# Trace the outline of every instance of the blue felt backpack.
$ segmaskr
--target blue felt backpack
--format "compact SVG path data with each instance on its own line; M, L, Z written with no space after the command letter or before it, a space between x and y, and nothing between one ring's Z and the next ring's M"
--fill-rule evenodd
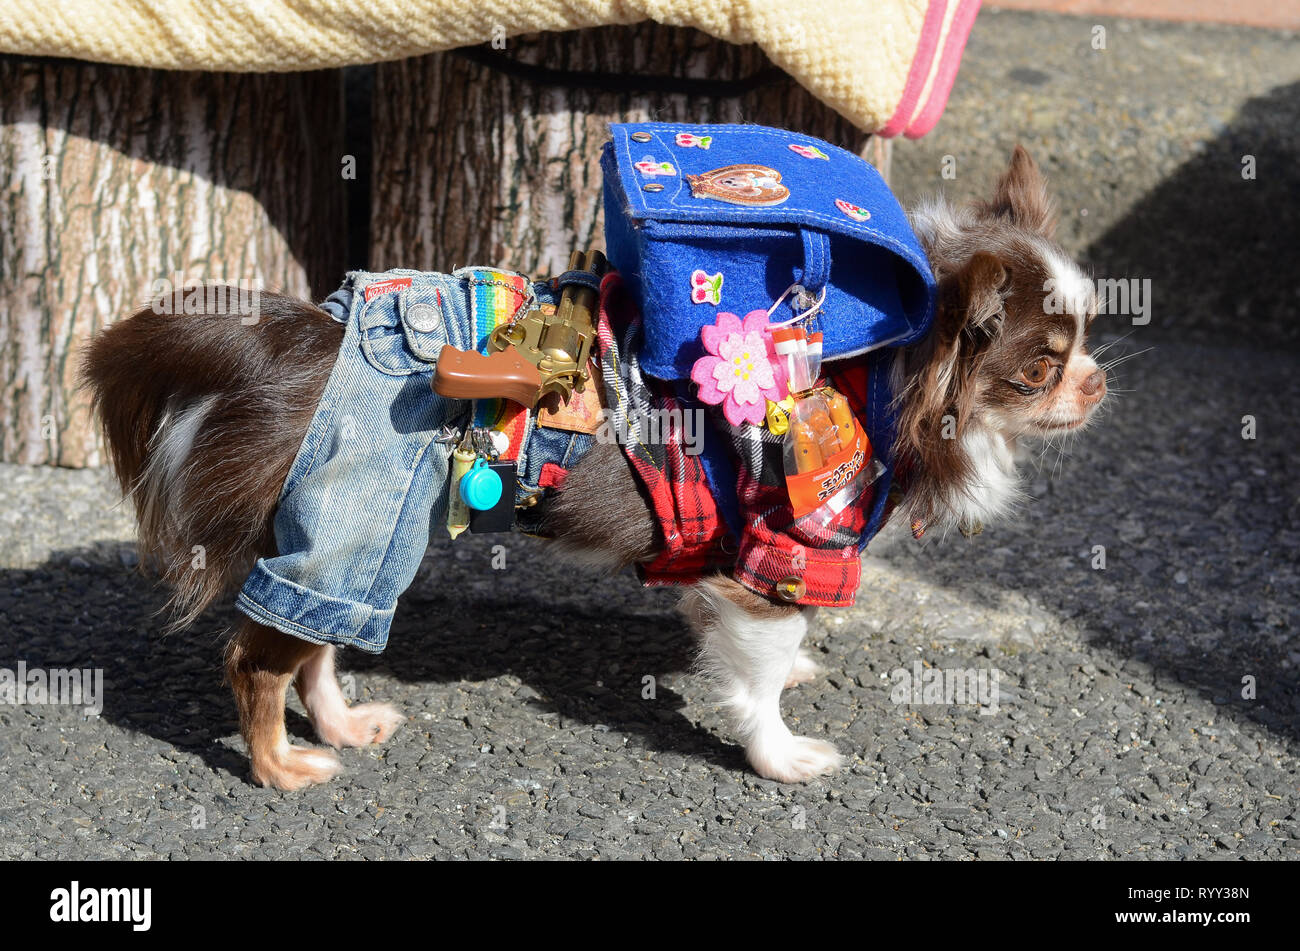
M856 155L809 136L755 125L644 124L615 124L602 157L608 258L624 277L641 307L646 334L640 361L645 371L664 380L685 380L702 351L700 331L723 311L741 315L768 308L795 282L824 303L808 329L822 331L824 360L842 359L884 346L900 346L914 341L929 331L935 290L931 269L901 207L875 168ZM789 308L772 314L773 322L790 318Z

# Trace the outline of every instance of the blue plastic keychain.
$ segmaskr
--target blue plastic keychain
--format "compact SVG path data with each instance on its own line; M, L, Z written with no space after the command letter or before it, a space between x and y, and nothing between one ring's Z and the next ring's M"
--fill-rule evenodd
M495 507L501 498L503 489L501 477L488 466L487 460L480 456L475 461L469 472L465 473L460 480L458 487L461 498L469 508L479 511L487 511Z

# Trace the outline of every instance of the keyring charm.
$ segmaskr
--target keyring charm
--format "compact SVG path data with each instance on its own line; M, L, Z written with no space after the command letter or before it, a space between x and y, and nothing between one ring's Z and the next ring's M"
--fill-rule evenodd
M795 305L791 303L791 310L796 312L794 317L782 322L774 322L769 324L769 329L778 329L808 319L819 312L825 301L827 288L823 287L819 297L809 305L811 296L802 285L796 282L786 289L768 309L767 314L770 320L771 316L784 301L793 295L797 301L805 305L806 309L801 312L795 311Z

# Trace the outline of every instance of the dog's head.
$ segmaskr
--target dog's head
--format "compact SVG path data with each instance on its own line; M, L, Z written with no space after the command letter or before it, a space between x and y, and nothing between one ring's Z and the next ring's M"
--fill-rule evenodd
M1055 212L1039 169L1026 150L1018 145L990 200L956 210L941 199L922 206L913 217L940 284L934 332L916 356L924 362L927 379L923 381L924 418L953 414L959 427L974 417L1011 438L1026 435L1050 435L1083 427L1106 394L1105 376L1088 352L1087 333L1098 309L1092 283L1054 240Z
M956 481L971 477L970 445L962 437L977 431L983 437L998 436L1012 447L1021 436L1051 436L1083 428L1107 393L1105 375L1088 351L1087 333L1098 309L1093 284L1054 240L1055 213L1041 173L1028 152L1018 145L990 200L958 208L937 197L913 210L913 223L934 268L939 290L933 333L907 354L908 388L902 414L902 435L934 477Z

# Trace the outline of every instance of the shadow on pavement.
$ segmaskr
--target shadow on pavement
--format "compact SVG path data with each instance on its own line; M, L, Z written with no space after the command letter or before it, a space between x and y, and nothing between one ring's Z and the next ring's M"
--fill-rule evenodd
M1086 249L1084 257L1100 277L1150 278L1156 311L1148 330L1182 339L1227 335L1245 343L1294 347L1300 340L1300 199L1300 82L1247 101L1236 117L1201 150L1135 205L1129 214Z
M512 673L529 689L526 705L575 721L638 736L648 748L695 756L732 769L743 768L743 752L685 719L682 699L663 683L663 675L689 668L692 642L684 621L671 611L672 595L640 591L631 578L583 580L557 600L545 601L513 594L533 583L546 590L528 556L519 553L520 566L510 573L510 584L490 593L471 594L487 560L454 559L434 547L423 568L437 568L433 584L418 580L400 604L388 647L380 656L353 650L342 652L341 671L382 672L405 684L474 682ZM148 576L122 569L117 558L122 543L104 542L54 554L46 565L30 570L0 570L0 609L11 631L23 631L21 657L29 667L104 668L106 722L145 733L201 757L210 767L246 777L246 758L227 741L238 729L233 699L223 681L224 632L238 616L228 605L207 611L189 630L163 637L165 590ZM291 736L318 745L307 718L290 710L287 725ZM632 597L633 611L612 604L602 588L620 584ZM643 675L656 676L656 702L641 700Z

